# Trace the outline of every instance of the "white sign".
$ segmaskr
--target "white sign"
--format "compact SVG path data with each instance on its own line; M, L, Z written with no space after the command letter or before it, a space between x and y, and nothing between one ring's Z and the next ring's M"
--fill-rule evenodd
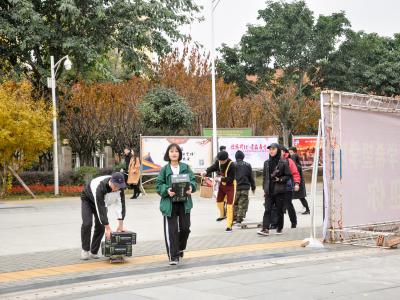
M141 137L141 159L143 171L143 174L153 174L158 173L163 166L168 163L164 159L164 155L168 146L173 143L177 144L181 147L183 154L182 162L187 163L192 169L196 173L204 170L212 164L212 145L211 138L203 137Z
M268 150L267 148L270 144L278 142L278 136L269 136L265 137L222 137L218 139L218 146L226 146L226 150L229 154L230 159L235 160L235 153L240 149L245 155L244 161L245 161L251 164L253 169L263 169L264 162L269 158Z

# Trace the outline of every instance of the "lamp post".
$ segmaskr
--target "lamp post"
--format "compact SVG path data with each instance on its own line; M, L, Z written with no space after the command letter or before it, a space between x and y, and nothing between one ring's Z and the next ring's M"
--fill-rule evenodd
M58 138L57 129L57 119L56 86L56 82L55 77L57 73L59 67L62 61L65 60L64 65L65 70L71 70L72 64L67 54L66 56L62 57L58 62L54 64L54 56L50 56L51 66L51 75L50 82L47 83L52 90L52 94L53 114L53 159L54 181L54 193L56 196L59 195L59 175L58 154L58 146L57 142Z
M215 70L215 57L214 34L214 12L220 1L221 0L211 0L211 62L212 84L212 125L213 131L212 129L213 149L213 158L215 158L217 154L217 124L216 97L216 93Z

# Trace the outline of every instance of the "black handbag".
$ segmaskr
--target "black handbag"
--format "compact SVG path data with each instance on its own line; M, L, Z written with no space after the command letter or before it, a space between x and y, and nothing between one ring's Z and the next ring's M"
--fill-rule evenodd
M285 193L287 190L286 183L280 182L275 182L273 188L273 193L271 194L275 195Z

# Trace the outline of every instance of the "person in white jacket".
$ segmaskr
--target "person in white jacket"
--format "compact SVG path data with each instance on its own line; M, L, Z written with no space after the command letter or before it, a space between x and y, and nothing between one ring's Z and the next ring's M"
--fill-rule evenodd
M126 186L123 173L117 172L111 175L94 178L84 189L81 195L82 215L81 238L82 245L81 260L87 260L91 258L95 259L99 258L98 253L104 233L106 234L106 238L110 239L112 230L109 223L107 214L109 210L114 213L118 221L117 232L125 231L123 227L123 221L125 217L126 210L125 203L125 195L124 190ZM94 232L91 240L91 234L94 216L95 221Z

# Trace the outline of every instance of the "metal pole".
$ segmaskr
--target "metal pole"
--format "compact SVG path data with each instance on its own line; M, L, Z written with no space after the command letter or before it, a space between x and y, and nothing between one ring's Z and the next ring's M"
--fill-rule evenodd
M211 58L212 86L212 115L213 135L212 133L213 141L213 157L214 159L217 155L217 118L216 113L217 115L216 106L216 93L215 72L215 57L214 36L214 8L215 10L214 2L215 1L211 0Z
M324 101L323 93L322 91L320 95L320 99L321 123L321 127L322 149L322 158L323 184L323 239L326 240L326 235L328 226L329 218L329 198L327 197L328 193L327 179L326 172L326 142L325 129L326 125L325 124Z
M57 134L57 109L56 104L55 77L54 56L50 56L51 64L51 83L52 93L53 115L53 159L54 181L54 193L56 196L59 195L59 176L58 155Z
M316 237L316 230L315 217L316 209L317 179L318 171L319 155L321 140L321 134L322 120L319 120L318 127L318 137L317 139L315 151L313 165L312 180L311 187L312 201L313 199L312 207L311 222L312 224L311 237L315 239Z
M317 248L324 248L323 244L316 238L316 227L315 220L316 198L317 176L318 172L319 150L321 141L322 121L323 120L319 120L318 129L318 135L315 152L313 164L313 169L311 187L312 202L311 223L310 238L303 240L307 243L306 247Z

